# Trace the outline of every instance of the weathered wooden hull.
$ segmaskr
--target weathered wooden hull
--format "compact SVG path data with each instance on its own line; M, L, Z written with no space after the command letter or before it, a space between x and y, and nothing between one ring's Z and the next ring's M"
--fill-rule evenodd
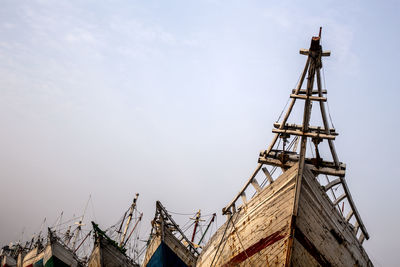
M47 245L44 251L44 253L43 262L45 267L74 267L81 266L79 262L72 252L63 246L57 241L52 241L51 243Z
M293 209L294 193L296 170L289 170L272 184L263 190L237 212L217 231L204 248L198 259L197 266L257 266L278 265L285 261L287 250L288 239L290 234L290 222Z
M294 225L294 242L292 247L291 260L291 266L373 266L367 254L355 235L353 226L347 222L334 206L319 184L314 178L314 174L306 167L301 184L300 194L297 215Z
M338 212L316 180L314 175L306 165L304 173L300 184L297 177L298 164L283 173L278 179L277 179L239 209L214 235L201 253L197 262L197 266L310 266L372 266L371 262L355 235L352 228ZM300 193L296 196L296 186L299 186ZM294 205L297 200L298 205Z
M165 267L169 266L180 267L187 267L188 265L183 262L177 255L165 242L161 242L157 248L147 264L146 263L146 267L160 267L165 266Z
M1 267L12 267L17 266L17 261L13 258L11 256L5 255L1 258Z
M99 239L96 243L89 260L88 265L90 267L135 267L139 265L133 263L130 259L115 247L107 242L108 241L102 238L100 236Z
M38 248L34 248L26 254L23 260L22 265L23 267L42 266L43 266L43 259L44 253L39 251Z
M147 248L145 257L142 265L147 267L172 266L184 267L189 266L195 266L196 262L196 258L188 250L173 234L166 230L164 233L164 237L158 236L154 236L150 242L149 246Z
M17 267L22 267L23 265L23 260L26 254L26 252L25 251L21 251L18 255L17 260Z

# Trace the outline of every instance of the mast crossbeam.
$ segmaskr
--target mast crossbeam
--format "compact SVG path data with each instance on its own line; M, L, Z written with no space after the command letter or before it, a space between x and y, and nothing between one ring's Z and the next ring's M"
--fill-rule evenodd
M307 55L307 57L310 53L309 49L300 49L299 53L303 55ZM331 51L322 51L321 54L321 56L325 56L323 57L329 56L331 55Z
M274 127L277 129L282 129L295 130L301 130L302 128L302 126L301 125L291 124L286 124L281 128L281 123L274 123ZM311 126L308 127L309 130L319 132L326 133L326 129L321 127ZM328 131L329 134L337 136L338 134L334 128L329 128Z
M318 101L326 102L327 100L327 98L323 97L315 96L299 95L295 94L291 94L290 97L291 98L293 98L305 100Z
M298 130L277 129L273 129L272 132L275 133L284 133L298 136L302 136L314 138L318 138L325 139L333 140L337 137L334 135L326 134L317 132L316 130L312 130L307 132L303 132Z
M300 89L297 93L297 95L303 95L307 94L307 90L305 89ZM319 93L319 91L317 90L312 90L311 94L316 95L320 94ZM327 90L324 89L320 92L323 94L327 94ZM296 94L296 89L292 89L292 94Z
M314 173L318 174L322 174L341 177L345 176L345 168L341 167L339 170L335 168L333 163L329 164L327 164L321 163L320 167L313 166L311 162L313 160L309 159L305 159L305 164L309 164L310 170ZM284 169L288 169L298 163L298 157L297 155L297 160L294 160L289 156L288 160L283 163L282 161L276 158L274 158L267 156L269 157L260 157L258 161L263 164L280 167Z

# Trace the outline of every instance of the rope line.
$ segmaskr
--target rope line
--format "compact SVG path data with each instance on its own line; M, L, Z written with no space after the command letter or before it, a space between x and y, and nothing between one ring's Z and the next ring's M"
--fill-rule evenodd
M210 266L213 266L213 264L218 253L221 245L222 244L226 233L233 216L234 215L231 215L228 220L227 223L226 227L223 234L221 238L221 240L214 255L214 257L212 261ZM225 240L224 244L224 246L226 242ZM217 263L219 258L218 256Z
M328 115L333 129L334 127L335 129L333 122L330 111L330 109L328 101L326 101L328 110ZM327 90L326 82L325 77L325 73L324 68L322 68L323 80L324 84L324 88Z

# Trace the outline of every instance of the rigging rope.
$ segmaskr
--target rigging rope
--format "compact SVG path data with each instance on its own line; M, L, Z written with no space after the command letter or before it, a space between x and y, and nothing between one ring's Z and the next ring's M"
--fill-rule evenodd
M239 235L236 226L235 228L235 224L236 223L232 222L233 227L235 232L242 247L244 252L245 252L246 257L246 261L249 257L243 244Z
M328 101L326 101L327 105L329 118L333 129L334 127L335 129L333 122L330 111L330 109ZM323 69L322 67L323 80L324 84L324 88L327 90L326 82L325 77L324 67Z
M290 100L290 97L289 97L286 103L279 116L277 120L275 121L278 122L279 122L280 119L284 111L285 111L288 104ZM297 81L294 86L294 88L298 88L297 87L301 78L302 74L300 74Z
M176 215L191 216L195 215L197 213L182 213L174 212L167 210L168 213L171 213Z
M284 112L285 111L288 104L290 100L290 97L289 97L286 103L279 116L277 120L275 121L278 123Z
M229 223L232 219L232 217L236 214L235 223L237 221L239 217L238 214L239 213L235 213L235 214L231 215L227 223L227 227L224 232L224 234L220 242L220 244L221 244L225 235L227 228L228 230ZM216 262L217 264L220 257L221 256L228 239L227 237L222 248L221 252L218 257ZM212 267L214 265L212 265L215 259L215 257L218 252L219 246L221 245L219 245L217 250L214 256L213 260L211 264ZM233 220L232 223L234 223Z

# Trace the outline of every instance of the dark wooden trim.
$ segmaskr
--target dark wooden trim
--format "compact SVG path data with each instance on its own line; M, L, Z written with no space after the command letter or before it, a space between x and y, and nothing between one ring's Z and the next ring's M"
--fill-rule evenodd
M296 239L317 262L323 266L327 266L328 267L333 265L323 256L309 239L304 235L300 229L296 227L294 232L294 236Z

